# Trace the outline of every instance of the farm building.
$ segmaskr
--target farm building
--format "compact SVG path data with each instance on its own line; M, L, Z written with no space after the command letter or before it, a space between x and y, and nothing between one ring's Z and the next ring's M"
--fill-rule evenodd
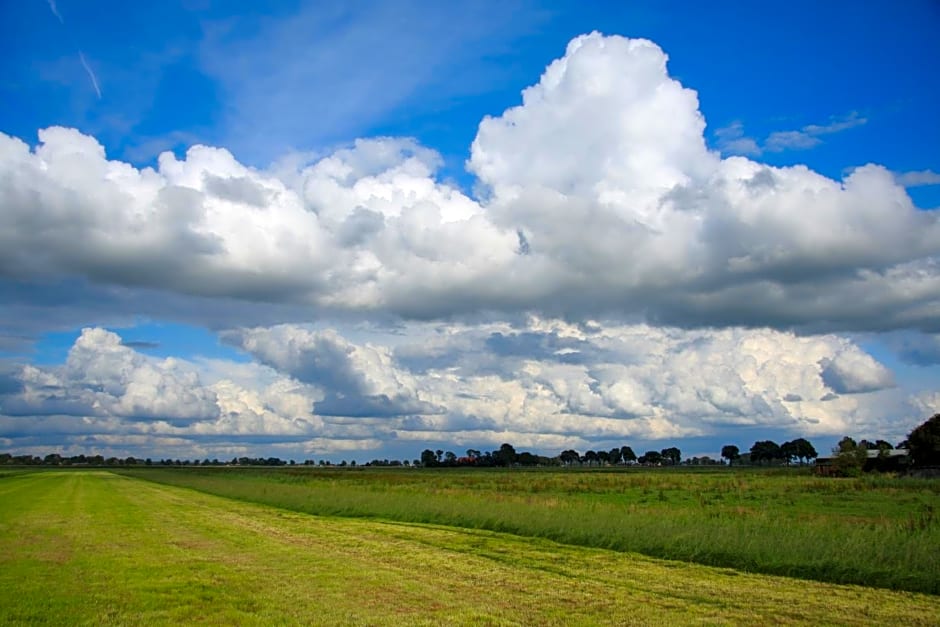
M872 471L889 472L894 472L906 470L909 463L909 451L905 449L889 449L883 450L873 449L866 451L867 458L862 470L866 472ZM814 472L819 475L828 476L835 474L836 470L835 461L839 455L821 456L816 459Z

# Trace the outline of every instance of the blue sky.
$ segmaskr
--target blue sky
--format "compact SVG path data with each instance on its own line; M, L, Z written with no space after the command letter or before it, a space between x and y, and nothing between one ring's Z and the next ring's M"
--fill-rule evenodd
M936 2L790 2L771 5L677 2L584 3L507 1L449 5L427 2L362 2L339 8L301 1L267 3L188 1L147 4L32 0L1 8L0 131L8 137L0 198L14 246L0 258L0 382L1 449L109 447L113 451L175 450L174 456L241 451L366 459L417 452L425 445L496 447L502 437L544 452L596 443L688 441L691 453L715 453L723 443L758 432L831 441L843 435L896 438L937 408L940 318L936 207L940 207L939 10ZM718 346L735 354L717 367L729 380L690 379L685 362L707 359ZM727 191L747 175L777 190L750 200ZM153 167L162 191L118 174ZM539 78L557 58L567 63L558 87ZM515 337L509 354L489 350L496 334ZM654 41L653 52L618 45L616 37ZM568 43L592 31L600 34L577 49ZM31 147L30 158L12 148L15 137ZM99 425L76 434L76 417ZM644 327L656 346L633 339ZM782 386L787 364L800 375ZM199 143L228 151L189 151ZM688 394L665 393L666 380ZM158 411L179 416L164 425Z
M787 150L763 156L773 165L807 163L828 176L840 176L844 168L873 161L898 171L925 169L937 160L931 149L940 138L935 112L940 86L934 67L940 56L940 44L935 36L939 10L934 2L908 2L902 10L888 2L779 3L772 8L726 3L667 2L663 3L477 3L474 9L438 8L430 2L358 3L343 9L326 10L296 2L265 2L263 15L255 3L169 2L138 6L120 2L55 2L62 24L45 1L35 0L5 7L4 24L11 47L3 59L3 119L6 132L34 142L37 128L65 124L96 135L113 156L146 165L164 148L180 150L197 141L230 146L240 160L260 166L283 156L285 150L322 151L365 135L413 136L447 156L455 176L459 177L479 120L517 103L520 94L575 35L593 31L653 39L670 55L670 73L698 93L711 132L739 121L747 134L760 140L773 132L826 124L854 113L869 121L837 137L829 136L812 150ZM352 92L357 82L423 66L400 90L367 90L370 107L326 106L337 86ZM272 96L261 90L269 84L279 93L275 104L287 106L267 119L252 118L260 139L237 127L248 112L275 113L252 103ZM101 99L79 61L81 50L101 87ZM307 116L308 110L325 107L333 124ZM327 69L297 68L320 58L330 61ZM931 190L916 190L930 207L938 202ZM262 72L276 66L289 68L271 79ZM269 35L286 36L272 48ZM334 53L320 49L342 43Z

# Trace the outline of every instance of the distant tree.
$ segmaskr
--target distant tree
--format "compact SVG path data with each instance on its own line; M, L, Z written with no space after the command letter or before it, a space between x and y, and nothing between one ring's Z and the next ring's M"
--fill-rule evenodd
M627 446L622 446L620 450L622 460L626 463L631 463L637 461L637 457L631 447Z
M794 448L794 452L793 455L799 459L801 464L811 459L815 459L817 456L817 452L811 443L807 440L803 438L799 438L791 442Z
M733 465L734 461L740 458L740 451L738 447L734 445L724 445L721 450L721 457L728 460L729 466Z
M678 465L681 460L681 452L679 448L673 447L662 449L661 454L664 462L667 462L671 465Z
M580 463L580 454L576 451L572 449L562 451L559 457L562 462L567 465L570 465L574 463Z
M935 466L940 465L940 414L939 412L911 431L907 439L908 447L912 461L913 467Z
M858 443L851 437L845 436L839 442L833 452L836 455L833 461L833 465L837 473L843 476L858 476L862 471L868 458L868 449L864 442Z
M638 459L639 463L647 465L659 465L662 461L662 453L655 451L647 451Z
M621 449L617 448L612 448L608 453L608 459L609 463L614 464L620 464L622 461L622 456Z
M787 441L780 445L780 455L788 467L791 461L797 454L797 447L794 441Z
M599 460L596 451L592 450L589 450L584 453L583 461L589 465L592 465Z
M477 459L481 457L481 451L474 449L467 449L466 456L470 459L475 461Z
M610 462L610 459L608 451L601 450L596 453L599 464L606 464Z
M838 454L839 453L855 452L858 448L858 443L854 439L849 436L845 436L838 442L837 446L833 452Z
M758 441L750 448L750 459L759 463L765 460L769 462L775 459L779 459L781 455L780 452L780 446L776 443L769 440Z
M507 443L503 443L500 447L499 450L494 453L495 463L501 466L510 466L516 462L517 454L513 446Z
M435 451L436 462L441 463L444 452L443 450L439 449Z
M517 463L523 466L534 466L539 465L540 461L539 457L527 451L525 451L518 454L516 459Z
M426 449L422 451L420 458L420 464L425 467L429 467L436 466L438 462L435 452L429 449Z
M451 451L447 451L444 456L444 463L451 466L456 465L457 458L456 454Z

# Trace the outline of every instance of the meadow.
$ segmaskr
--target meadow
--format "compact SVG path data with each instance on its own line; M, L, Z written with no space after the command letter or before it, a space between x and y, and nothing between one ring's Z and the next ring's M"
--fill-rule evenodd
M304 514L100 471L75 470L9 474L0 477L0 624L412 624L416 625L691 624L936 624L940 609L938 596L752 574L483 530ZM236 473L229 480L247 479L252 473Z
M310 514L436 524L509 533L573 545L639 553L653 557L822 581L940 594L940 481L874 475L848 479L818 478L805 471L647 469L602 471L554 470L365 469L357 470L295 468L271 469L211 468L145 469L121 472L163 483L193 488L204 492Z

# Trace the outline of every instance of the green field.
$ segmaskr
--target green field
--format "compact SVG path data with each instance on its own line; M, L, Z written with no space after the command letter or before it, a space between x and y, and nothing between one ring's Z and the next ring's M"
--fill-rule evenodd
M798 472L650 470L600 472L492 470L362 470L194 468L132 470L135 476L306 513L438 524L505 532L575 545L635 552L651 556L754 572L940 594L940 482L875 476L847 479L821 478Z
M940 611L940 596L819 583L653 559L629 553L559 544L546 540L490 532L419 524L312 516L98 471L72 471L6 475L0 479L0 624L528 624L808 624L936 624Z

